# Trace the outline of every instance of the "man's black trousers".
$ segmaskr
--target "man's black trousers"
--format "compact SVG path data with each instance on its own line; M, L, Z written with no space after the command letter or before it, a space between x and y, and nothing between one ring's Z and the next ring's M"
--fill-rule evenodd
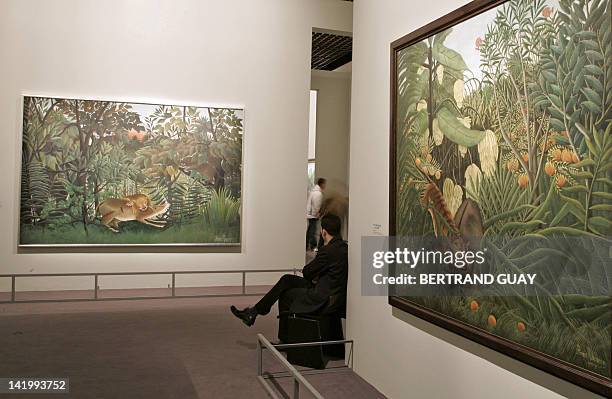
M309 250L313 249L317 247L317 228L318 218L307 218L308 223L306 235L306 249Z
M307 291L312 285L310 281L300 276L288 274L282 276L279 280L270 290L255 306L259 315L263 315L268 314L276 301L279 301L279 311L281 314L288 311L295 299L306 295ZM280 341L286 341L287 333L287 317L281 317L279 320L279 330L278 334Z

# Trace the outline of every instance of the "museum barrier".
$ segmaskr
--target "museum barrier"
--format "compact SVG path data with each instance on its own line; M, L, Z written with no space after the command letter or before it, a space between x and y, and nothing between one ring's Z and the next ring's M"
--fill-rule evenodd
M261 332L257 336L257 378L271 398L276 399L282 398L276 392L268 380L278 378L290 377L293 378L293 399L298 399L300 394L300 384L316 399L325 399L306 379L304 375L339 371L352 369L353 340L341 340L284 344L272 344ZM347 363L343 366L327 368L323 370L307 370L299 371L280 353L278 349L299 348L317 346L337 345L338 344L350 344L350 349ZM263 371L263 350L266 349L289 371L285 372L268 373ZM284 394L283 397L288 397Z
M55 273L33 274L0 274L0 278L9 278L11 282L10 300L0 300L0 304L7 303L26 303L49 302L70 302L93 301L130 300L155 299L192 298L216 297L251 296L262 295L262 293L246 293L246 275L253 273L291 273L296 274L301 270L294 268L292 269L241 270L221 270L199 271L165 271L143 272L114 272L92 273ZM38 299L25 300L17 300L16 280L23 278L42 278L44 277L93 277L93 298L87 298ZM108 297L100 298L99 295L100 290L98 284L99 277L104 276L143 276L145 275L167 275L171 276L171 294L159 296L142 296ZM242 274L241 293L215 294L177 295L176 290L176 275L187 275L190 274ZM178 287L181 288L197 288L195 287Z

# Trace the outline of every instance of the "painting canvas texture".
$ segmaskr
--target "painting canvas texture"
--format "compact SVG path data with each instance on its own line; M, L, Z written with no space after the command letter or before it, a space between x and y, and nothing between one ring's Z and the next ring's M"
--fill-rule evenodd
M236 245L240 243L241 178L243 122L244 112L240 109L168 105L25 96L23 100L23 145L22 152L19 244L24 246L121 245Z
M610 124L612 116L612 50L610 1L606 0L509 0L435 33L393 48L394 94L392 124L392 234L399 236L459 236L463 234L487 238L489 247L512 271L537 272L545 278L535 294L525 296L506 292L496 296L439 296L399 298L412 309L425 309L439 320L448 319L485 337L498 337L496 348L510 343L542 358L559 362L565 370L574 370L610 387L611 367L611 299L592 287L610 283L612 268L609 256L596 269L577 257L568 260L566 249L584 240L609 250L612 224L612 141ZM571 262L573 272L565 282L573 286L571 293L545 281L547 275L556 276L555 266ZM468 226L462 222L470 215Z

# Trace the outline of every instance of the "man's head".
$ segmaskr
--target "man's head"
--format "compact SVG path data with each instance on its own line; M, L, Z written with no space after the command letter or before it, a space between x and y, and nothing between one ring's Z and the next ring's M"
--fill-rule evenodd
M331 214L326 214L321 220L321 233L326 245L332 238L336 237L341 238L340 229L341 231L341 221L339 217L335 215Z
M324 178L318 178L317 183L321 190L324 190L326 185L326 179Z

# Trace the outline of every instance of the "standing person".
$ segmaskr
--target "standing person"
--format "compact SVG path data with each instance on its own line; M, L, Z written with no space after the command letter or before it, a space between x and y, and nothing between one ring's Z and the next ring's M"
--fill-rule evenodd
M323 201L323 194L326 184L326 178L319 178L315 186L309 194L307 204L306 213L308 224L306 235L306 251L314 250L317 246L317 224L321 214L321 208Z

